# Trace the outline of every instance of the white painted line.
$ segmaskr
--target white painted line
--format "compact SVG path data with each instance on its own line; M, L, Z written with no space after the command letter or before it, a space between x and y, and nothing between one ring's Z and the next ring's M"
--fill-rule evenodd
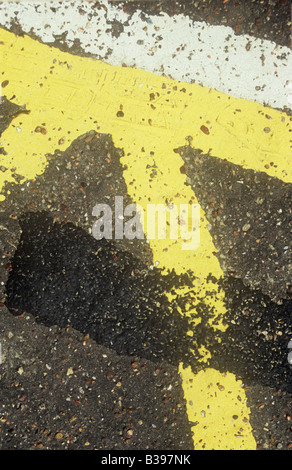
M130 16L118 5L113 5L101 0L101 8L97 8L91 3L79 1L71 2L23 2L0 3L0 25L10 28L13 21L19 24L26 33L34 32L45 43L53 42L56 35L66 34L64 41L70 46L78 39L83 50L112 65L134 66L158 74L163 74L177 80L196 83L238 97L268 105L277 108L291 107L291 93L288 86L292 76L291 50L271 41L255 38L247 35L237 36L230 27L208 25L203 22L193 22L188 16L178 15L170 17L166 13L161 16L142 15L140 10ZM113 35L113 21L116 25L118 33Z

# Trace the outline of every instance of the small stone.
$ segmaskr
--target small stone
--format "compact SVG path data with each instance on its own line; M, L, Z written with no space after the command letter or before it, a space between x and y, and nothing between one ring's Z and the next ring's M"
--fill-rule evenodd
M248 224L245 224L242 228L243 232L247 232L251 227L251 225L247 223Z
M204 134L209 135L210 133L210 132L207 126L203 125L200 127L200 129Z

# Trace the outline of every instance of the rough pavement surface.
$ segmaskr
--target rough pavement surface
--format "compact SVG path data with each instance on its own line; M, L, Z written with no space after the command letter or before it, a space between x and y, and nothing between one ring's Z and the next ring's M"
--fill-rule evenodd
M5 188L6 199L0 214L1 343L6 355L0 366L0 449L159 449L163 450L192 449L193 445L177 364L182 359L196 370L199 366L195 356L189 356L189 343L176 341L189 326L178 316L172 316L172 323L166 321L169 305L163 294L164 282L180 285L176 275L163 280L154 265L147 242L123 240L104 243L101 252L89 234L94 221L91 211L97 200L112 205L115 194L123 195L126 203L130 202L119 162L121 150L114 147L110 136L89 132L72 143L66 151L47 156L49 163L45 173L32 181L21 184L7 184ZM287 360L287 345L291 336L291 185L215 158L183 147L180 152L185 162L184 171L210 221L210 228L226 278L223 283L231 319L227 335L222 334L220 344L214 343L210 365L221 370L235 371L243 377L251 411L251 422L258 449L291 449L291 382L291 369ZM290 6L287 0L254 2L208 0L204 2L145 2L127 2L124 6L130 13L141 7L145 13L157 14L166 9L169 14L187 13L192 19L231 26L237 34L246 33L290 46ZM104 316L108 299L87 296L92 287L97 290L100 270L106 266L118 287L108 306L114 307L116 300L125 307ZM28 112L4 99L0 107L0 132L4 131L16 115ZM207 326L208 312L203 302L200 306L207 320L198 331L197 345L213 336ZM66 290L62 293L54 270L55 266L66 279ZM83 290L96 313L93 319L83 301ZM84 314L87 320L86 328L76 322L76 312ZM144 320L149 311L154 318L152 334ZM113 326L121 312L121 330L117 336ZM65 48L61 38L56 38L55 45ZM92 256L82 250L86 246L93 251ZM72 301L77 291L81 301ZM143 282L143 293L135 280ZM81 53L77 45L70 52ZM111 25L117 34L119 25ZM71 324L64 329L64 319ZM22 34L16 23L14 30ZM124 299L121 284L127 294ZM26 262L32 254L32 263ZM2 165L0 171L8 171Z

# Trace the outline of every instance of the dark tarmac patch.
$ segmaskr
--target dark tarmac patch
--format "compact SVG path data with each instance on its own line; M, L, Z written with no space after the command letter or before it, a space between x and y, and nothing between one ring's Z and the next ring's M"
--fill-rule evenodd
M10 275L6 284L6 305L11 312L19 315L25 312L31 313L38 321L47 326L57 325L64 328L68 325L88 335L99 343L112 348L120 354L140 356L155 361L168 360L175 364L186 359L185 355L191 345L191 339L187 336L188 322L175 310L171 312L164 291L170 288L170 280L180 281L175 277L161 276L158 270L148 271L143 263L129 253L117 250L115 244L105 239L98 241L73 224L53 224L52 218L42 213L27 214L21 223L22 236L12 262Z
M11 262L10 272L6 287L6 305L12 314L20 315L27 311L39 322L47 326L57 325L62 328L71 327L89 336L98 343L113 349L120 355L135 355L154 361L168 361L175 366L182 362L186 365L191 364L194 370L199 369L198 356L189 351L205 344L213 355L208 365L222 371L232 372L249 384L261 383L267 386L281 387L292 393L292 369L288 361L288 343L292 335L291 317L292 313L292 301L284 301L281 305L277 305L259 291L249 289L238 279L228 278L221 282L225 292L228 315L226 321L229 326L226 333L220 334L220 344L215 338L214 332L207 324L210 315L203 301L198 307L198 312L202 318L201 324L194 329L194 340L186 334L192 325L168 302L165 292L185 281L174 274L162 276L158 269L147 270L144 263L129 253L117 249L115 244L105 239L98 241L73 224L54 224L52 218L44 213L27 213L21 222L22 233L17 250Z
M292 245L291 238L292 224L291 215L292 185L270 176L263 172L256 172L203 153L190 147L180 148L180 154L185 162L185 170L187 177L187 183L193 188L200 204L203 209L210 224L210 231L224 275L242 279L245 285L253 288L257 288L277 302L292 297Z

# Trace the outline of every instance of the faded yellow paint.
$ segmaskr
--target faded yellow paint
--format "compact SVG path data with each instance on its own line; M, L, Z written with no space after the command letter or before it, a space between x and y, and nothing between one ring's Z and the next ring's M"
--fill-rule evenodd
M16 38L13 34L0 29L1 80L9 83L4 90L7 98L20 105L25 105L30 114L18 116L3 134L0 140L8 155L0 155L2 165L10 169L1 175L0 185L14 180L13 173L21 174L24 180L33 178L44 171L47 163L45 154L66 148L78 136L93 129L103 133L111 133L115 147L123 148L124 154L121 160L125 166L124 175L130 197L146 210L148 203L197 204L197 199L179 168L183 165L182 157L173 150L188 143L219 158L224 158L243 167L265 172L286 181L292 181L290 160L286 158L290 148L289 134L291 124L286 115L277 111L192 84L179 82L139 70L110 66L99 61L71 55L41 44L25 36ZM187 333L195 338L195 325L200 321L196 313L196 305L201 297L212 311L214 318L225 315L224 292L218 290L217 282L205 280L210 272L216 280L223 276L204 213L201 209L201 240L199 248L193 251L181 250L183 240L156 239L150 240L154 261L165 271L173 269L179 274L189 270L193 272L193 289L186 287L176 291L175 295L188 295L191 300L188 310L181 313L192 318L194 330ZM208 345L201 348L202 362L208 357ZM234 444L227 435L225 443L227 448L233 448ZM228 326L222 320L216 328L224 329ZM238 384L234 378L233 393L237 394Z
M184 386L184 393L189 419L194 425L192 426L193 438L195 445L195 450L256 450L255 442L252 436L252 428L250 424L250 414L246 405L246 397L242 382L235 379L234 375L229 373L222 374L213 369L207 369L194 375L189 367L184 369L182 363L179 368Z

